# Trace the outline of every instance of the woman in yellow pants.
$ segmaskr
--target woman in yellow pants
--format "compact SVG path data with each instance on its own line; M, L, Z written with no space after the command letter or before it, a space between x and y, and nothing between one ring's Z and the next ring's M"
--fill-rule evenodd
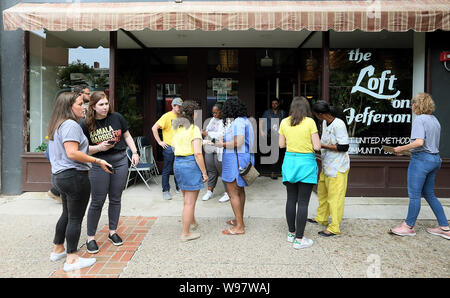
M328 226L326 230L319 232L319 235L326 237L334 236L341 233L340 228L340 224L343 219L345 199L350 162L347 151L349 146L348 136L346 126L344 121L336 117L336 114L332 107L325 101L317 101L313 106L313 110L314 114L318 119L323 121L322 128L321 144L322 170L319 179L317 192L319 203L316 218L308 221ZM329 224L328 220L331 215L331 223Z

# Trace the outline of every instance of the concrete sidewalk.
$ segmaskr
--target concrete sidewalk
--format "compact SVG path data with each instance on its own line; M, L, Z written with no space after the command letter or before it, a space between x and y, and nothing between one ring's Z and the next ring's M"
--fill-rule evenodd
M286 240L285 202L286 193L281 181L263 177L246 190L247 197L245 209L246 235L236 236L221 235L221 230L227 228L225 221L234 217L229 202L219 204L218 200L223 192L223 186L219 181L214 197L208 201L201 201L204 190L200 192L196 207L196 217L199 223L200 239L186 243L179 242L183 201L182 195L173 193L172 201L163 201L159 176L159 186L152 182L150 191L142 184L132 185L124 192L121 216L125 218L139 216L156 218L149 229L137 250L121 272L119 277L259 277L263 278L298 277L450 277L450 241L427 233L424 228L436 225L436 219L424 200L416 229L417 235L413 237L401 237L388 235L389 228L399 224L406 215L409 198L347 198L342 226L342 235L331 238L322 238L316 234L325 227L307 223L305 236L314 240L312 248L296 251ZM3 242L0 248L0 277L48 277L60 269L64 261L51 263L48 259L52 246L54 229L61 211L61 205L43 193L25 193L19 196L0 197L0 227ZM313 192L309 207L309 217L314 216L317 206L317 196ZM441 199L446 215L450 218L450 199ZM106 203L98 228L108 224ZM84 220L79 246L83 247L86 237L86 220Z

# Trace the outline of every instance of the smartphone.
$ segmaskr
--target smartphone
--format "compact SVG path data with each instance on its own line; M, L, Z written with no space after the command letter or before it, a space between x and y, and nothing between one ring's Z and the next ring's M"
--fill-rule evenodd
M111 145L115 144L116 142L113 140L108 140L107 143Z
M111 166L106 165L107 169L113 173L111 174L115 174L115 172L114 168L110 167Z

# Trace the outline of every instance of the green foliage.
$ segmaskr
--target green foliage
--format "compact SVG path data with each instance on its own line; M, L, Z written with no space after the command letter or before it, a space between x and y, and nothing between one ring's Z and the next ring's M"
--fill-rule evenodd
M34 152L44 152L46 151L48 146L48 142L46 141L44 141L40 144L42 145L40 145L34 149Z
M91 78L92 76L95 72L94 68L89 66L85 63L83 63L79 60L75 61L77 62L73 62L66 66L59 67L57 74L58 79L57 80L58 87L61 89L69 87L72 83L70 76L71 73L81 73L86 75L86 77Z

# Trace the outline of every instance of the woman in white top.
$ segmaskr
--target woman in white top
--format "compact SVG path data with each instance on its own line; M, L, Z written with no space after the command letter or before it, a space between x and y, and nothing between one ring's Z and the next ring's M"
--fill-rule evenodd
M312 108L315 116L319 119L323 121L322 127L321 144L321 154L322 170L319 179L317 192L319 203L316 218L308 221L314 223L320 223L328 228L318 233L322 236L328 237L340 234L340 225L344 211L344 206L350 162L348 154L349 143L347 129L344 121L336 117L336 114L326 101L321 100L314 103ZM331 216L331 224L328 223L329 216Z
M205 144L204 148L205 152L205 161L209 179L208 182L208 190L201 200L206 201L212 197L215 186L216 186L218 177L221 176L222 170L222 160L223 148L219 148L213 145L209 144ZM203 136L208 138L212 143L223 138L224 134L224 126L222 118L222 113L221 111L222 107L222 103L216 103L212 109L212 113L213 117L208 124L205 130L202 131ZM223 181L225 191L223 195L219 200L221 203L229 201L229 197L226 191L226 186Z

